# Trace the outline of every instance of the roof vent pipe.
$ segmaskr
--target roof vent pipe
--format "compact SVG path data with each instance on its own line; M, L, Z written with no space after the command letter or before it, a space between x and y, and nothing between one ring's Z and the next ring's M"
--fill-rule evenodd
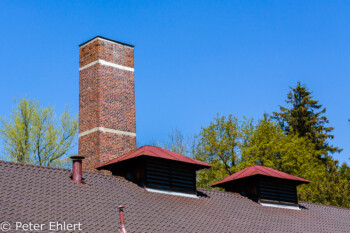
M120 232L125 233L127 233L124 222L124 216L123 212L124 206L119 206L118 209L119 209L120 219L121 229L120 227Z
M73 181L74 181L79 184L82 184L82 160L86 157L78 155L75 155L70 157L71 158L73 163L72 172L72 177Z

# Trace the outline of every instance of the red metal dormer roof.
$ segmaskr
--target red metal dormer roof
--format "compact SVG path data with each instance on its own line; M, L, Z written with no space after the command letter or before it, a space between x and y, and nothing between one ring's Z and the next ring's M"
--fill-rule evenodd
M213 187L219 186L219 185L224 183L229 182L256 175L260 175L278 178L288 180L292 180L296 181L300 183L311 183L308 180L279 171L276 170L271 168L259 165L253 165L231 175L221 180L216 182L211 185Z
M117 158L112 160L107 163L100 166L96 169L101 169L109 165L110 165L138 157L142 156L146 156L159 158L176 161L190 164L198 166L202 168L207 168L211 167L211 165L185 156L174 152L157 147L153 146L149 146L145 145Z

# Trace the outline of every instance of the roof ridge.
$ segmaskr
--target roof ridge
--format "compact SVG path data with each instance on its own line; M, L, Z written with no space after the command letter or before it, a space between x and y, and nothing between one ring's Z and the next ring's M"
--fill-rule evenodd
M318 203L303 201L299 201L299 204L305 204L303 203L307 204L319 206L326 208L326 207L330 207L343 210L348 211L350 211L350 208L337 206L326 204Z
M0 163L9 164L17 165L19 166L23 166L38 167L47 169L60 170L72 170L68 168L63 168L48 166L33 164L27 164L18 162L14 162L10 161L0 160Z
M235 175L236 173L237 175L237 178L240 178L242 175L243 177L243 174L247 172L251 166L249 166L239 171L234 173L231 175L226 178L228 178ZM237 174L238 172L240 174ZM254 164L253 167L255 166Z
M257 165L253 165L258 167L255 169L257 169L262 172L265 172L259 169L261 167L268 168L270 172L271 172L277 176L280 176L284 178L282 179L290 179L290 175L291 176L297 179L298 180L302 181L302 180L306 181L306 179L296 176L293 175L285 172L283 171L276 170L267 166ZM282 175L283 173L283 177Z
M266 166L272 173L278 176L280 176L282 175L278 173L283 173L283 176L282 177L286 179L288 179L288 176L292 176L299 179L299 177L294 176L290 174L286 173L282 171L278 171L278 172L274 169Z
M166 153L176 160L177 161L179 160L171 153L175 153L182 156L186 158L190 158L186 156L172 151L164 149L165 148L158 148L160 149L165 153Z
M265 166L262 167L267 168L268 168L270 172L271 172L277 176L280 176L280 173L279 175L276 171L275 173L275 170L269 167ZM259 166L260 165L254 165L254 166L256 170L261 172L260 174L262 175L261 173L265 173L267 172L262 170L261 170ZM279 172L281 172L280 170Z
M18 162L14 162L10 161L0 160L0 164L11 164L16 166L29 167L39 168L43 169L52 170L71 171L73 170L70 168L66 168L54 167L41 165L33 164L27 164ZM82 172L86 174L99 175L107 176L111 176L113 175L105 174L98 172L84 171Z
M232 195L243 198L248 198L246 197L241 195L241 194L233 192L229 192L221 190L213 189L201 188L197 188L197 191L206 191L211 192L218 193L226 195Z

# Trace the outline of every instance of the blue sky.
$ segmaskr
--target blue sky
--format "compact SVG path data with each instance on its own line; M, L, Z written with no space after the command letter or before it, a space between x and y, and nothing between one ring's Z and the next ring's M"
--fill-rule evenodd
M165 140L172 129L178 128L185 135L192 135L199 132L200 128L208 124L217 114L261 118L263 114L278 110L278 105L283 105L289 88L301 80L313 91L313 96L326 107L331 126L335 127L333 144L344 148L343 153L333 156L342 162L348 161L350 154L350 111L349 91L350 85L349 71L350 51L350 1L180 1L10 1L2 0L0 4L0 104L0 116L9 116L14 98L24 96L38 100L45 106L53 106L59 114L67 104L74 114L78 114L78 44L99 35L135 45L135 63L136 105L138 145Z

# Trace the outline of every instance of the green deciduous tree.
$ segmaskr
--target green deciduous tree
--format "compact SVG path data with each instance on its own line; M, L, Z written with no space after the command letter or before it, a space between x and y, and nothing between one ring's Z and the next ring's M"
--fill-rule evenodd
M325 164L315 155L322 153L316 148L315 144L305 137L300 137L296 134L286 134L277 122L272 121L265 116L262 120L255 122L251 119L245 119L241 121L231 116L227 117L222 117L218 116L207 127L203 127L197 138L198 142L193 152L195 158L211 164L212 168L198 171L198 187L210 188L210 184L244 168L255 164L267 166L284 172L310 180L311 184L301 185L298 189L298 193L300 200L350 207L350 194L349 167L345 164L338 168L337 161L330 160Z
M339 174L342 168L345 178L348 171L345 163L340 169L337 165L337 161L330 160L326 165L314 155L320 153L312 142L309 142L305 137L301 137L292 134L286 135L280 127L274 122L265 119L258 122L254 131L250 138L249 143L242 148L242 162L241 166L244 167L256 164L264 165L281 171L310 180L311 184L302 185L298 187L298 194L300 200L340 206L346 207L350 207L350 189L348 189L350 183Z
M236 118L231 115L227 117L217 115L217 116L212 123L211 121L208 127L202 127L201 131L197 137L197 144L193 149L194 158L211 164L213 168L203 170L198 172L198 185L201 187L209 188L211 183L223 178L234 173L240 169L238 165L240 161L241 146L246 142L246 138L251 133L252 127L252 119L244 119L244 122L241 122Z
M57 119L52 108L44 108L40 107L39 103L35 101L24 98L18 102L13 110L9 120L1 118L0 136L2 140L5 155L12 161L23 163L28 163L49 166L61 166L65 165L66 159L68 154L74 145L74 140L77 134L78 124L77 119L71 117L67 108L61 116Z
M242 168L256 164L270 167L291 174L306 177L308 173L314 170L319 163L314 157L314 153L317 153L313 145L306 140L295 135L286 135L280 127L279 125L265 118L265 119L259 121L255 126L253 131L250 136L246 145L242 146L241 163Z

